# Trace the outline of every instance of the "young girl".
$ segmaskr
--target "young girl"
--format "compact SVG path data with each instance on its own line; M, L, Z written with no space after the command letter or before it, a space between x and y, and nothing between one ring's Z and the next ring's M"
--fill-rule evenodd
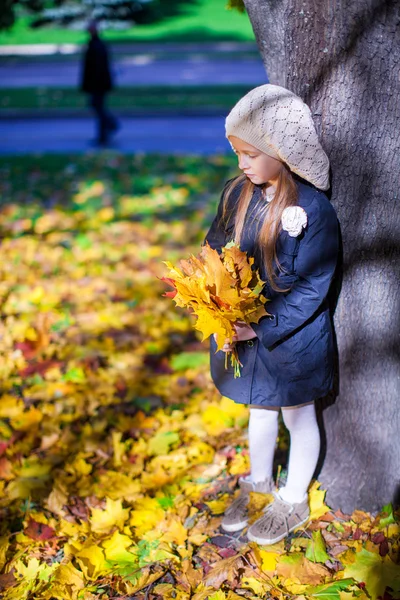
M318 139L310 110L300 98L283 87L267 84L253 89L236 104L226 119L226 135L237 157L242 174L226 182L216 216L204 241L217 250L234 238L253 260L266 284L262 294L270 300L264 305L269 314L250 326L237 321L234 342L242 365L240 378L233 378L233 367L225 368L225 353L233 348L227 341L222 351L216 351L215 336L210 338L210 368L213 381L219 391L236 402L249 404L249 446L251 475L239 478L240 494L227 509L222 520L222 528L230 532L239 531L248 525L247 505L250 491L273 493L273 502L269 504L260 518L250 526L247 533L248 539L263 544L274 544L309 519L308 490L319 457L320 435L317 423L314 402L328 393L333 386L333 339L327 296L335 270L338 252L338 223L335 210L322 190L329 189L329 161ZM285 424L290 433L290 451L286 485L275 491L272 472L280 409Z

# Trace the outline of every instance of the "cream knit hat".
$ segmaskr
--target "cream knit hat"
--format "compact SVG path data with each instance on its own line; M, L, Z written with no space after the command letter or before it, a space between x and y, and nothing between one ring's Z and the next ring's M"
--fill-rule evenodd
M329 160L320 143L318 138L310 109L301 98L286 88L271 84L266 84L254 88L239 100L228 115L225 122L226 137L232 135L252 145L263 152L286 163L292 171L322 190L329 190Z

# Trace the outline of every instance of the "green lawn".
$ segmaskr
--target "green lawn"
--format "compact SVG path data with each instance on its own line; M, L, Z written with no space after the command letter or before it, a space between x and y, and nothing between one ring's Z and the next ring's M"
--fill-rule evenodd
M194 87L188 88L165 86L153 86L155 87L123 88L118 89L109 96L109 105L114 108L131 109L152 109L173 110L189 108L216 108L228 111L239 99L243 95L249 91L249 86L226 86ZM72 88L31 88L13 89L2 89L0 100L0 110L9 108L25 110L34 109L75 109L79 111L87 107L87 100L86 95Z
M165 18L154 24L140 25L124 31L108 31L104 33L104 37L109 40L147 42L177 42L186 41L205 42L226 40L245 41L254 41L254 34L247 14L232 10L226 10L226 0L198 0L194 2L181 4L179 15ZM85 32L69 30L65 28L59 29L51 28L29 29L29 19L21 16L10 31L0 33L0 45L10 44L69 43L83 44L87 37Z

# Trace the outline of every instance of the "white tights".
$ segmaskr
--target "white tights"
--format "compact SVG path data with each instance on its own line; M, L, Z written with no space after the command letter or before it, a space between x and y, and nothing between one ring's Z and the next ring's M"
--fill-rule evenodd
M303 501L307 496L307 491L318 460L320 448L320 435L315 412L315 404L311 403L295 407L286 407L281 409L284 423L290 434L290 447L287 484L279 490L279 495L285 500L292 503ZM251 469L251 480L255 483L266 479L272 476L273 461L278 432L278 421L279 409L263 409L250 407L249 430L249 446Z

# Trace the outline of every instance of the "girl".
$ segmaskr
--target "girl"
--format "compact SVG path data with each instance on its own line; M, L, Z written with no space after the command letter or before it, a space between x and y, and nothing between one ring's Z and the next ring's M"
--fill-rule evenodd
M225 120L226 135L238 159L242 174L226 182L216 216L204 241L217 250L234 238L253 260L266 284L262 295L269 299L265 306L269 314L250 326L237 321L234 340L242 366L240 378L234 379L232 366L225 370L225 353L233 348L226 342L223 351L216 351L215 336L210 338L210 370L213 381L219 391L236 402L249 404L249 446L251 475L239 478L240 494L227 509L222 520L222 529L231 532L240 530L248 524L247 506L250 491L273 493L273 502L269 504L260 518L250 526L247 533L248 539L263 544L274 544L309 519L308 490L319 456L320 440L314 402L328 393L333 387L333 338L327 296L335 270L338 252L338 223L335 210L322 190L329 189L329 160L320 144L309 107L297 96L283 87L267 84L253 89L236 104ZM290 452L286 485L275 492L272 474L274 450L278 432L279 410L290 433Z

